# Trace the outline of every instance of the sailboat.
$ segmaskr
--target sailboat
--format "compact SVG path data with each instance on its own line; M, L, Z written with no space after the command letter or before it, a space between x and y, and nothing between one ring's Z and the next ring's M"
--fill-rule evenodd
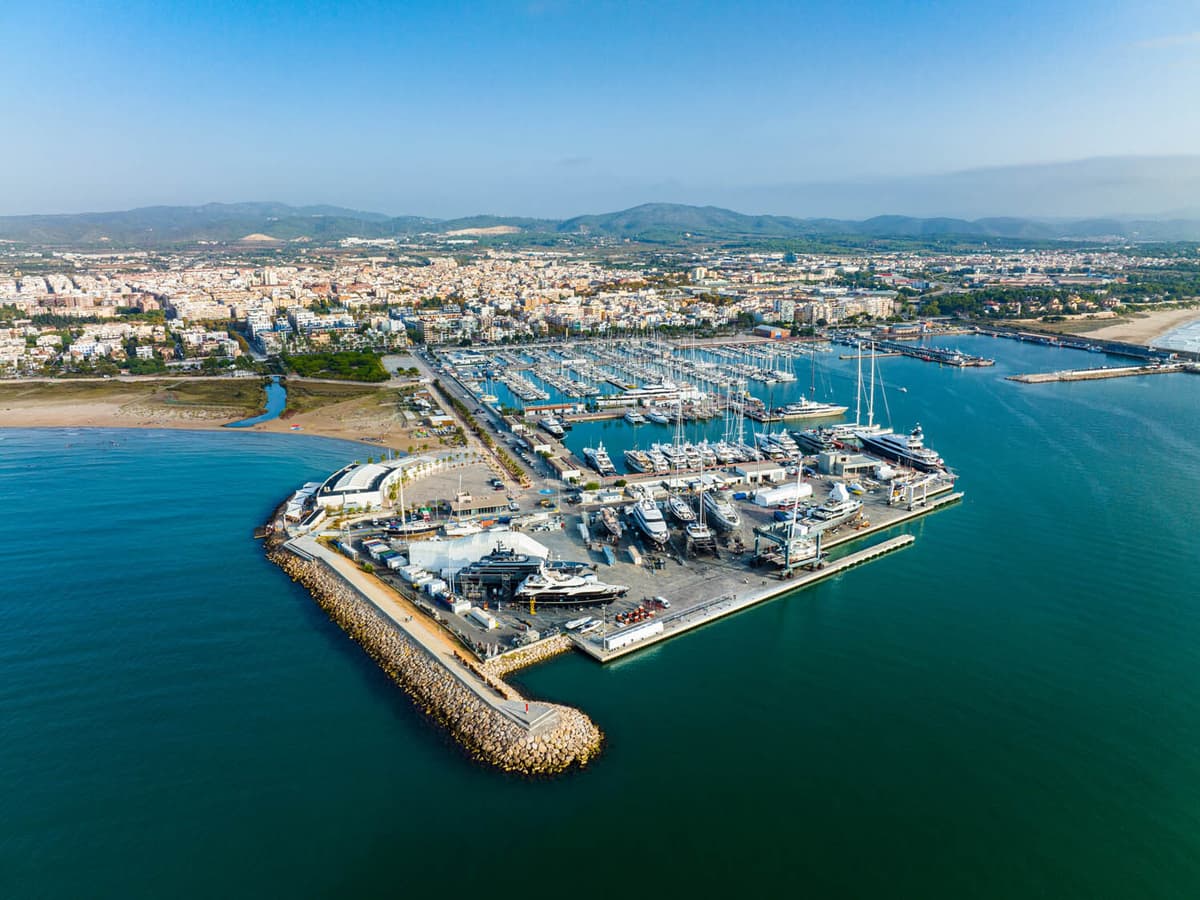
M686 536L693 542L702 543L710 542L713 538L712 530L705 524L705 489L704 472L702 467L700 474L698 508L699 520L688 522L685 527Z

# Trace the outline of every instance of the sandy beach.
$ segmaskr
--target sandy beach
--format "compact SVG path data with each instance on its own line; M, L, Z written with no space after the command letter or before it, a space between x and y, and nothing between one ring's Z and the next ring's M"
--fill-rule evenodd
M1169 309L1134 314L1130 317L1104 323L1091 330L1075 330L1074 333L1102 340L1113 340L1145 345L1175 328L1192 321L1200 319L1200 307L1186 309Z
M60 381L33 380L0 382L0 428L64 427L153 428L213 430L262 412L262 386L255 380L155 380L115 379L103 381L64 380ZM436 444L438 440L406 426L397 411L396 394L385 386L289 379L289 410L283 417L253 426L247 430L278 433L299 433L361 442L404 450L417 450Z

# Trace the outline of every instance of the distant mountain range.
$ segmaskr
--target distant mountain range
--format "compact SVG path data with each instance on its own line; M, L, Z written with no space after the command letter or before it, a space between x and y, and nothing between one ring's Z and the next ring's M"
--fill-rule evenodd
M1060 221L1019 218L954 219L881 216L861 220L811 219L772 215L748 215L712 206L653 203L609 213L560 220L483 216L444 220L415 216L395 216L328 206L294 207L279 203L261 202L178 207L160 206L118 212L0 217L0 240L56 245L162 246L206 242L336 240L348 237L380 238L453 233L491 235L583 235L657 242L681 240L742 241L833 238L846 239L1085 240L1200 241L1200 220L1179 218L1158 220L1108 218Z

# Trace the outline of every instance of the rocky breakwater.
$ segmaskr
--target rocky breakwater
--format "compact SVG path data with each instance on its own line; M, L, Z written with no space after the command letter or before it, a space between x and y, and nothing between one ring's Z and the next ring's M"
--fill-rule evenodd
M310 592L316 601L428 715L441 724L475 759L507 771L531 775L548 775L586 764L599 753L603 734L585 714L570 707L539 702L527 704L542 713L532 730L520 721L520 716L505 712L505 706L515 711L527 706L524 700L490 703L456 677L445 665L409 636L344 579L319 560L303 559L288 550L277 540L268 541L267 556Z
M530 666L570 650L573 645L569 637L564 634L559 634L536 643L504 654L489 660L484 665L484 671L497 678Z

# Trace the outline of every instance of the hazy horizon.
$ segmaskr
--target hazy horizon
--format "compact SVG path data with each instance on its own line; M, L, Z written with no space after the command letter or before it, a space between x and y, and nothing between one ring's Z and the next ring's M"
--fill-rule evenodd
M327 206L396 217L409 216L450 219L482 215L555 219L606 213L654 203L714 206L746 214L859 220L888 215L934 218L977 219L1007 217L1054 221L1095 218L1138 219L1200 218L1200 155L1166 157L1115 157L1021 166L996 167L904 178L850 179L838 182L696 189L674 181L650 185L632 184L569 194L550 209L485 207L480 194L480 203L439 215L417 205L385 208L376 204L347 202L333 197L230 197L130 204L106 208L38 210L0 213L5 216L98 214L164 206L197 207L211 204L282 203L295 207Z
M443 218L485 213L560 218L663 201L805 217L865 218L873 215L1082 217L1193 214L1200 206L1200 142L1200 119L1190 114L1186 99L1200 95L1200 16L1190 3L985 2L962 7L877 0L853 8L831 2L697 5L548 1L478 4L467 12L433 4L398 7L364 0L334 7L278 0L248 7L225 0L164 5L138 0L109 9L50 1L0 10L8 50L0 59L5 118L14 127L0 149L0 214L40 214L270 198L296 205L324 204Z

